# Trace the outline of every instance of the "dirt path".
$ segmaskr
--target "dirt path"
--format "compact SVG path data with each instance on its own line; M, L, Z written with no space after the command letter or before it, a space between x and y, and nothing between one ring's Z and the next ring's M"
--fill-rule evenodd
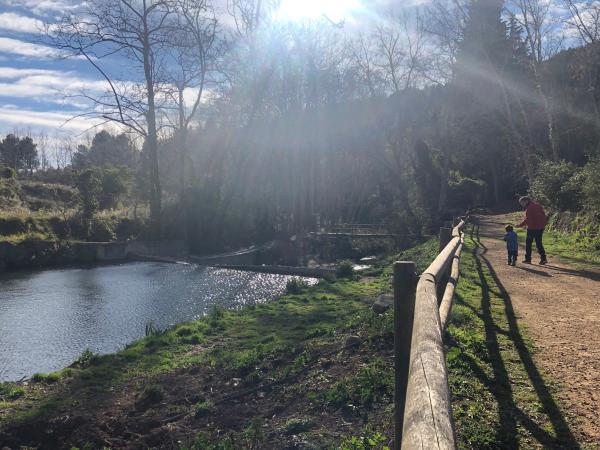
M505 243L500 240L505 224L513 222L505 215L479 217L480 227L479 234L483 255L510 297L522 325L527 328L536 348L535 362L550 378L558 383L558 396L568 415L572 417L573 431L584 448L600 448L600 416L600 272L571 268L549 255L549 262L547 266L521 264L524 254L524 242L520 242L521 248L517 267L507 266ZM534 247L534 263L539 259Z

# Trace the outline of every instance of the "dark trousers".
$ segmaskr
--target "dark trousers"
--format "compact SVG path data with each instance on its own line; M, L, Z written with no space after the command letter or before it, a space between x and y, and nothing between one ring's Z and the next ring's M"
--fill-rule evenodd
M527 230L526 245L526 250L525 259L529 261L532 255L532 244L535 239L535 241L537 250L540 255L542 261L546 261L546 255L545 250L543 246L542 240L544 229L540 230Z
M518 255L518 250L514 251L509 250L508 253L508 262L509 264L516 263Z

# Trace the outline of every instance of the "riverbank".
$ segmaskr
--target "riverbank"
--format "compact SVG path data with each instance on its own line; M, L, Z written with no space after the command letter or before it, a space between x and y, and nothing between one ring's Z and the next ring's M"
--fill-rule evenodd
M43 240L28 240L18 243L0 241L0 272L12 270L43 268L54 268L82 264L95 264L124 262L130 260L143 260L145 256L160 257L185 257L188 253L187 244L183 241L164 240L160 241L136 241L94 242Z
M353 448L351 442L368 437L386 444L391 433L393 375L391 311L379 316L372 312L371 305L378 296L391 291L390 278L392 257L381 262L365 276L331 282L323 281L313 287L304 287L273 302L236 311L213 310L206 318L164 331L148 330L147 337L130 345L118 354L99 357L86 353L72 366L52 375L37 375L30 382L2 384L0 406L0 440L10 446L79 447L143 448L150 446L169 448L249 448L258 443L264 448ZM423 269L438 251L436 241L430 241L404 253L399 257L419 261Z

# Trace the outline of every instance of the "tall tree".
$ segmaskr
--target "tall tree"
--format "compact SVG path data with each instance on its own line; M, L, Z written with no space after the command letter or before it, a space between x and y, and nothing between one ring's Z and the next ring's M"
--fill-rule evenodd
M94 111L90 114L102 117L106 121L114 122L142 136L145 141L144 149L148 154L149 167L150 213L154 234L161 234L161 220L162 190L160 183L158 151L158 135L160 124L161 107L167 104L165 80L163 73L165 61L170 51L170 34L177 29L174 14L173 2L169 0L89 0L83 4L83 10L75 15L66 15L59 24L50 29L54 45L88 61L107 82L107 94L96 97L82 92L83 96L95 104ZM120 75L117 67L102 62L116 56L126 58L128 71Z

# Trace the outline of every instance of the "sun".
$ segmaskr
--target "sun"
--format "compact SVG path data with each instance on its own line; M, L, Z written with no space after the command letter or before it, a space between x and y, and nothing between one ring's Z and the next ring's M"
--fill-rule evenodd
M326 17L333 21L342 21L350 14L358 10L360 6L360 0L283 0L277 12L277 16L283 20L296 21L306 19L317 19L321 17Z

